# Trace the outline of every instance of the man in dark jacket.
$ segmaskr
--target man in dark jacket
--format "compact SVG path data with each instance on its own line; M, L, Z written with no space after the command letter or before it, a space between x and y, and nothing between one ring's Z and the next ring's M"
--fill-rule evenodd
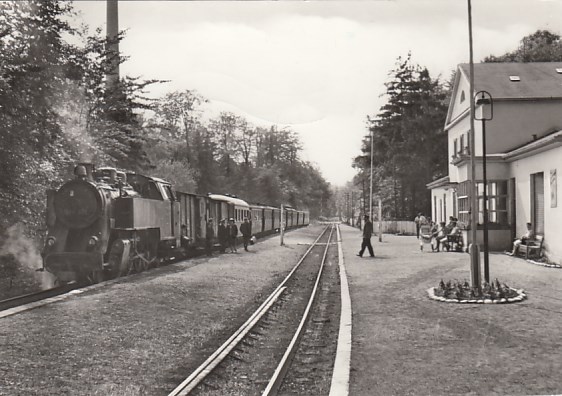
M208 256L212 256L212 249L214 236L213 219L209 218L207 222L206 229L206 234L205 238L206 238L205 242L206 252Z
M241 232L243 238L243 242L245 251L248 251L248 245L250 241L251 235L251 223L249 223L248 218L245 218L243 223L240 228L240 232Z
M237 252L236 245L236 241L238 233L238 228L235 222L234 218L230 218L229 223L230 221L229 227L228 225L229 244L231 252L232 253Z
M358 255L361 258L363 254L366 247L368 249L371 257L375 257L373 250L373 248L371 244L371 236L373 232L373 225L371 221L369 220L369 216L365 214L364 218L363 237L361 248L361 249Z
M225 253L227 245L228 245L228 236L227 229L225 223L225 219L221 219L219 224L218 229L217 235L220 246L220 251L221 253Z

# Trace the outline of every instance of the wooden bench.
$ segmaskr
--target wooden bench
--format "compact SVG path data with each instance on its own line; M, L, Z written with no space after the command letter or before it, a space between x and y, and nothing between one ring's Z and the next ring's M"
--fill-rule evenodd
M542 252L544 241L544 236L538 235L532 240L528 240L525 244L521 244L519 247L518 252L520 255L524 255L527 260L531 257L535 257L538 258L542 257L543 252Z

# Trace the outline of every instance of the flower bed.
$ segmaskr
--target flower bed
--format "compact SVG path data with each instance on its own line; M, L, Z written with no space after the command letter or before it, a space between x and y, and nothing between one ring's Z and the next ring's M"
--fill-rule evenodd
M438 287L433 287L427 290L429 298L438 301L454 303L481 303L488 304L509 303L521 301L527 297L522 289L514 289L506 285L501 283L497 279L489 284L484 282L480 291L475 291L467 281L461 282L441 281Z

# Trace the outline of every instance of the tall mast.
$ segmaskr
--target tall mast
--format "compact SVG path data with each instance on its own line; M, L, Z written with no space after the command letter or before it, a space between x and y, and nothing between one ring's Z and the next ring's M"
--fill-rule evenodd
M119 44L118 37L119 33L118 12L118 0L107 0L107 31L106 35L109 45L109 54L111 61L111 68L106 77L107 89L110 90L114 89L117 85L120 77L119 70Z

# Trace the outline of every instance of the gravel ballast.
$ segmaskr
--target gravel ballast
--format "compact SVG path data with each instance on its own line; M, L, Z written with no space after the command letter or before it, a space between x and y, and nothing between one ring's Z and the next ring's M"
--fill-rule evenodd
M218 255L212 258L198 258L130 277L54 303L0 320L0 395L32 394L37 395L165 395L184 379L237 328L241 325L293 266L320 231L321 227L310 227L286 233L284 246L279 246L279 237L272 237L250 247L250 253L239 249L239 253Z

